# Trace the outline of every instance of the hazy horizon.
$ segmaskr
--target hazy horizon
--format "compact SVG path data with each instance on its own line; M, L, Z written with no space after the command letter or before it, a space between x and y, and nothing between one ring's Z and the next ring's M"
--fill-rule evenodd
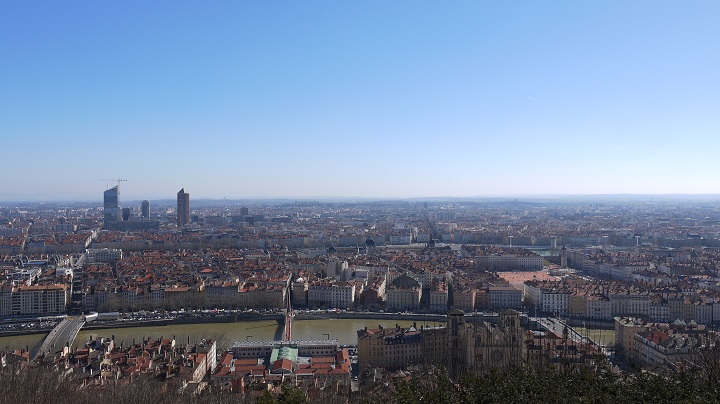
M655 201L668 202L687 200L698 201L711 201L720 200L720 194L532 194L500 195L485 195L460 197L446 196L392 197L331 196L305 196L295 197L289 196L267 197L235 197L213 198L201 197L193 198L191 193L191 202L269 202L289 201L328 202L380 202L384 201L433 202L458 202L511 201L526 202L549 201L585 201L589 200L610 202L631 200L651 202ZM102 204L102 194L100 198L88 199L19 199L15 200L9 199L0 200L2 204L13 203L95 203ZM123 198L121 192L119 205L146 200L160 202L175 202L175 197L139 198Z
M0 99L4 173L0 179L0 201L101 200L108 178L123 178L120 200L172 199L183 186L193 199L354 198L399 199L445 195L462 198L533 195L664 194L719 194L717 152L720 148L720 82L719 1L681 3L649 1L566 2L562 1L476 2L320 2L279 3L219 1L211 4L163 0L155 2L7 2L0 5L0 54Z

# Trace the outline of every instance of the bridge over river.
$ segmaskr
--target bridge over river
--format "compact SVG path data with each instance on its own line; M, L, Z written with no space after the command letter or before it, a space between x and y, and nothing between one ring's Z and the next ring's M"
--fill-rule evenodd
M66 346L71 348L78 333L85 323L83 316L77 316L75 317L68 317L64 319L54 327L52 331L47 335L42 344L34 356L35 358L55 352Z

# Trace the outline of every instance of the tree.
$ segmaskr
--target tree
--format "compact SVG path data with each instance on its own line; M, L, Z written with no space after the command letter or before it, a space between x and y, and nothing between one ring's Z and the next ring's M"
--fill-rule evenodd
M267 390L265 390L261 396L257 397L256 403L259 404L278 404L278 399L272 394Z
M281 391L278 397L278 402L285 404L303 404L308 403L307 397L305 395L300 389L290 384L282 384Z

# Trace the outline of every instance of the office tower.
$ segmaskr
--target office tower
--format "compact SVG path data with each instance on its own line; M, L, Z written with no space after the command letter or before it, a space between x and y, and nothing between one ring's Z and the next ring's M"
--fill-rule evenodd
M249 211L247 207L241 207L240 211L240 215L245 216L247 216L249 213Z
M109 230L112 225L118 221L119 207L118 203L119 193L118 186L116 186L104 191L104 213L103 217L104 221L104 229Z
M124 221L128 221L130 216L130 208L126 207L122 208L122 220Z
M177 225L182 226L188 224L190 221L190 202L189 193L186 193L183 187L177 194Z
M141 204L141 215L143 219L149 219L150 209L150 202L147 200L143 200Z

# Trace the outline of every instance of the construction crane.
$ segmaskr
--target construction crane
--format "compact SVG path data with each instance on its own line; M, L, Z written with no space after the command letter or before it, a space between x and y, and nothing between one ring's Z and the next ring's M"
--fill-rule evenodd
M116 181L118 185L118 189L119 187L120 182L127 182L127 180L125 179L118 178L116 179L100 179L100 180L108 182L106 185L109 190L109 182L112 181Z

